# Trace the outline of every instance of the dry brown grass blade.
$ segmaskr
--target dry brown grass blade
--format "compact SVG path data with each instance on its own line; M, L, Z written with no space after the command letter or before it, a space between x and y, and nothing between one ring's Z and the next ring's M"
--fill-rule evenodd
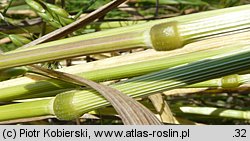
M120 115L122 120L125 125L160 125L161 123L153 113L138 102L130 97L115 89L107 86L105 85L99 84L95 82L77 76L62 72L59 72L52 70L45 69L34 65L30 67L35 68L35 72L37 70L38 73L54 78L62 80L68 82L76 84L82 86L86 86L86 85L94 89L104 96L111 104L116 110L119 115Z
M99 18L103 16L108 12L122 3L126 1L127 0L114 0L94 11L82 18L68 25L63 27L43 36L42 37L35 40L19 48L19 49L24 48L25 48L36 45L41 43L58 39L65 36L66 35L73 32L74 31L94 21L94 20Z
M147 98L149 98L155 108L157 113L159 114L162 121L162 122L166 123L175 124L175 119L172 113L170 108L167 103L163 98L163 97L160 93L158 94L151 95Z

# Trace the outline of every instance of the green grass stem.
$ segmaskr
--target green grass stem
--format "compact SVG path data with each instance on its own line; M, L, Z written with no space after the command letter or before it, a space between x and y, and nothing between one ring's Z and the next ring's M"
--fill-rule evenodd
M239 51L234 51L223 55L219 55L211 58L189 64L160 71L137 77L118 83L110 86L115 88L128 95L134 98L146 96L150 94L188 85L211 79L227 75L232 74L249 69L250 65L250 48L246 48ZM50 111L50 114L54 114L64 120L71 120L77 116L79 116L86 112L94 110L104 106L108 106L109 102L105 100L102 96L95 91L86 89L87 90L76 90L64 92L58 95L50 101L46 99L47 107L43 103L44 111L39 113L45 113ZM10 111L5 107L5 112L0 110L0 115L3 115L7 111L9 115L13 114L17 114L17 112L20 111L18 118L23 118L28 116L26 114L22 114L23 110L29 111L32 113L36 111L31 105L29 110L25 108L27 104L31 104L28 102L16 105L20 108L18 111ZM0 117L0 121L5 120L15 119L11 116L7 117ZM34 105L38 104L42 101L32 101ZM14 110L15 105L9 105ZM63 113L63 115L56 115L59 113ZM55 109L59 109L61 111L56 111Z
M212 35L220 33L239 29L240 28L244 28L249 27L249 17L247 16L250 11L250 5L244 5L230 8L225 8L223 9L204 12L199 12L201 13L187 15L164 19L151 21L149 22L119 28L88 34L59 40L51 42L45 43L31 47L29 48L40 48L61 45L89 39L97 38L106 36L117 35L124 33L137 32L149 31L152 27L158 24L176 21L178 23L178 27L180 35L183 36L183 41L187 43L189 39L193 41L202 38L207 37L209 34ZM26 48L21 49L26 51Z
M45 115L50 115L51 113L51 112L48 106L50 104L51 100L49 99L47 100L41 100L32 102L28 102L25 104L21 103L17 104L12 104L0 106L0 112L1 114L0 119L16 119L26 117L33 117Z
M91 80L101 82L99 81L104 81L117 79L133 77L168 68L183 64L192 62L209 57L221 54L228 52L238 51L244 49L245 47L244 45L240 46L232 46L227 45L224 47L220 47L213 49L195 52L174 56L164 57L157 59L139 62L125 65L108 68L104 69L100 69L79 73L77 75ZM0 101L7 101L15 99L19 99L23 97L32 96L30 95L51 91L58 90L64 88L74 88L77 86L64 82L58 80L48 79L49 80L44 80L31 83L23 83L18 85L12 86L8 86L8 84L2 84L7 86L0 89L2 94L0 96ZM205 85L207 86L217 84L219 84L212 81ZM205 81L202 85L201 83L200 86L204 86ZM198 85L193 86L198 88Z
M248 15L250 14L249 5L232 8L201 13L174 18L170 20L160 20L123 28L115 29L108 32L100 32L81 36L81 39L77 38L72 38L66 39L67 43L61 40L59 44L53 44L56 42L47 43L46 46L40 45L29 48L25 48L18 50L5 53L0 56L0 69L36 63L67 58L72 57L91 54L113 51L130 49L140 47L150 47L161 51L170 50L182 47L188 43L200 40L205 38L206 39L219 34L242 30L250 27L250 19ZM97 38L100 34L102 37ZM187 21L186 17L189 17Z

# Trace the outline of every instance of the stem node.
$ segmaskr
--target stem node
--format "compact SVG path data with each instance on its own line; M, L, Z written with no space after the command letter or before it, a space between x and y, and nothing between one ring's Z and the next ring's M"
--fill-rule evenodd
M54 100L53 107L54 113L57 118L61 120L72 120L78 118L80 115L77 111L74 106L73 99L75 92L73 91L68 91L57 95Z
M174 22L169 22L158 24L153 26L150 31L151 41L154 49L158 51L164 51L173 50L179 48L181 48L184 44L182 38L179 33L178 28L178 22L176 21L172 21Z
M222 83L222 87L225 88L237 88L240 84L239 76L236 74L232 75L231 75L223 77L221 81Z

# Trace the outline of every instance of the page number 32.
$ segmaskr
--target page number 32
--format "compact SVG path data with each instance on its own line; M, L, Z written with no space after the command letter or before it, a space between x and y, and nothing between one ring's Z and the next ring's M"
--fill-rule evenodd
M235 135L232 137L246 137L246 129L235 129Z

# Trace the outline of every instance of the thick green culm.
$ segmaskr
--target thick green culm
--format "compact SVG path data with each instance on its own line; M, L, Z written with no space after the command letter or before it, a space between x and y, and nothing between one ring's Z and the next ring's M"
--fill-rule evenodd
M178 18L174 18L171 20L161 20L138 25L135 26L116 29L106 32L95 33L81 36L81 38L68 38L66 44L62 39L60 44L53 44L56 42L47 43L45 46L41 45L36 46L6 53L0 56L0 69L36 63L77 56L120 50L130 49L140 47L151 47L157 50L170 50L182 47L183 46L188 43L207 38L211 36L247 28L250 26L250 18L246 15L250 15L249 5L215 11L202 13L185 16ZM99 34L102 37L97 38ZM189 20L185 19L188 17Z
M228 45L223 46L225 47L220 47L213 49L183 54L175 56L163 57L159 59L144 61L126 65L108 68L80 73L76 74L85 78L100 82L100 81L104 81L117 79L126 78L137 76L152 72L157 71L168 68L183 64L192 62L209 57L221 54L228 52L238 51L244 49L245 45L234 46ZM44 80L32 83L28 83L14 86L10 87L1 88L0 101L10 101L14 99L18 99L29 96L34 97L31 95L35 94L62 89L75 88L76 86L62 81L49 79L50 80ZM211 81L210 84L215 82ZM204 84L199 85L205 85Z
M240 71L248 70L250 67L250 49L248 44L245 46L249 48L247 48L220 55L199 61L185 65L164 70L137 77L121 82L115 84L111 86L132 97L141 97L146 96L150 94L188 85L211 79L216 78L227 75L236 73ZM64 120L71 120L89 111L91 111L104 106L108 106L109 102L94 90L89 90L76 90L64 92L51 99L51 101L45 100L44 104L42 104L41 100L37 101L44 110L38 111L39 113L34 109L34 112L31 105L29 111L41 115L54 115L58 118ZM0 120L8 120L18 118L24 118L28 116L24 114L23 115L22 111L27 109L26 104L30 105L30 102L23 103L10 105L0 106L0 115L5 115L4 117L0 117ZM17 105L20 108L16 111L14 110ZM36 101L32 101L33 104L36 104ZM26 107L23 110L22 107Z
M235 26L242 28L242 26L248 26L249 19L248 16L250 5L241 6L211 11L188 15L180 16L177 17L158 20L156 20L144 23L140 23L135 25L103 31L84 35L59 40L34 46L28 48L40 48L58 45L63 45L69 43L90 39L106 36L117 35L122 33L139 32L148 31L155 25L163 23L172 22L178 22L178 27L180 35L184 37L184 42L190 38L187 36L189 33L197 39L197 35L202 33L200 38L203 37L208 36L208 33L214 34L218 34L218 32L227 32L231 30L237 30ZM22 50L26 50L24 47Z
M223 57L212 57L212 58L182 66L164 70L146 75L130 79L129 80L112 85L112 86L120 91L133 97L139 97L154 93L161 91L172 89L177 87L181 87L195 83L218 77L231 74L243 70L249 69L250 65L249 66L250 58L249 56L250 52L250 48L236 52L226 55ZM73 94L71 96L69 103L71 106L66 108L68 109L73 108L75 111L71 113L78 113L75 115L57 115L57 111L54 111L56 116L61 119L69 119L77 115L80 115L88 111L94 110L93 107L98 108L108 104L108 102L102 98L96 92L91 90L86 91L77 91ZM60 102L64 97L70 97L66 93L57 95L54 101ZM93 96L91 99L90 93L91 91L95 93L96 100ZM70 111L65 111L66 114ZM59 106L61 105L53 105L55 106Z
M176 21L181 25L186 25L189 27L188 28L184 26L183 28L180 28L179 32L184 34L184 36L191 32L193 36L194 35L201 32L204 34L209 32L211 30L215 31L214 30L218 29L222 25L215 27L215 25L233 22L231 25L232 27L234 24L246 25L247 20L241 21L241 18L237 20L238 16L246 18L248 17L247 14L249 11L250 5L243 5L245 6L240 6L236 7L220 9L221 10L216 10L194 14L182 16L178 16L178 17L156 20L144 23L140 23L135 25L118 28L99 32L84 35L68 38L42 44L34 46L28 48L40 48L58 45L61 45L74 42L106 36L117 35L117 34L133 32L149 31L154 25L163 23ZM240 19L240 22L236 21ZM24 47L22 50L26 50ZM227 20L223 19L226 18ZM203 35L206 36L208 35ZM235 19L235 23L234 22Z

